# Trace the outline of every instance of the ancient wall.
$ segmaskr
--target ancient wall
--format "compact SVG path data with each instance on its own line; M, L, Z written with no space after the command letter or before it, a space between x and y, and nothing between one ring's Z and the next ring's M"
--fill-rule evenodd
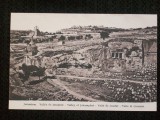
M141 68L142 68L143 57L142 54L143 54L142 49L142 40L126 40L122 41L118 40L112 40L114 41L109 41L107 46L104 46L107 48L103 50L103 51L105 55L103 56L102 69L104 71L109 71L122 72L129 69L135 70Z

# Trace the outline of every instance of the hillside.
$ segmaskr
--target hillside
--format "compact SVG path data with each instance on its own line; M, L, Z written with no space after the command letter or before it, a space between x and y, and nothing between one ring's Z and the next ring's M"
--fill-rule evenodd
M38 49L42 53L39 57L41 61L41 67L44 67L46 70L45 75L40 76L40 80L38 76L30 75L28 81L23 82L22 83L23 79L18 77L17 71L23 62L24 57L26 54L24 51L26 44L11 44L12 50L10 56L10 84L12 89L10 89L10 99L35 100L43 100L66 101L86 101L129 102L147 102L151 101L154 102L156 101L157 79L157 67L156 63L157 53L155 48L157 44L157 27L150 27L146 28L143 28L123 30L121 29L112 28L112 32L110 32L110 36L104 40L101 38L93 38L68 41L66 39L65 44L57 44L57 41L48 42L44 43L37 43ZM143 51L145 49L141 46L146 43L147 49L145 55ZM83 29L80 27L75 27L71 29ZM102 30L109 28L96 28ZM22 33L21 32L15 33L19 35ZM85 28L92 30L91 25L90 28ZM64 35L69 33L60 33ZM65 32L66 29L61 31L61 32ZM145 61L143 64L142 57ZM54 77L49 75L55 75ZM144 94L148 94L145 97ZM137 68L134 66L138 66ZM45 77L48 75L49 77Z

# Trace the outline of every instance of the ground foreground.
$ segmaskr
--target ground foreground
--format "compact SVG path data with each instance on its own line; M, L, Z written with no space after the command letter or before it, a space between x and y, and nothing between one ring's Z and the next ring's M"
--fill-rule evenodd
M29 100L43 100L62 101L96 101L117 102L151 102L156 101L156 95L157 85L154 83L142 83L144 84L139 83L119 80L96 80L88 78L88 79L75 78L61 77L57 77L57 79L48 79L41 81L32 83L34 82L32 80L25 82L25 84L24 85L20 87L16 86L12 86L13 90L12 90L10 95L10 99Z

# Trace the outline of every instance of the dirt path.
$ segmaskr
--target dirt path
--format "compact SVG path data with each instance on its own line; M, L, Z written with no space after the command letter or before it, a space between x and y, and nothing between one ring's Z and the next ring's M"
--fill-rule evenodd
M98 100L85 96L75 92L71 90L66 86L62 83L61 83L59 79L58 80L56 79L48 79L47 81L52 85L56 85L57 86L61 89L65 89L68 93L73 95L74 96L79 99L83 99L82 98L85 100L97 102L95 101L101 101L99 100Z
M58 77L63 77L72 78L85 79L99 80L108 80L108 78L100 78L86 77L80 77L67 75L55 75ZM149 82L139 81L129 80L115 79L110 79L109 77L109 80L120 80L126 82L138 83L143 84L147 84L154 83L155 85L156 81Z

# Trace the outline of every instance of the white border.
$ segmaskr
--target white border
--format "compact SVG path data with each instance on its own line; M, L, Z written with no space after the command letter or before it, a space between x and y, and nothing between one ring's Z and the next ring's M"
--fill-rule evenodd
M82 110L99 111L157 111L157 102L151 102L139 103L121 102L88 102L70 101L29 101L13 100L9 100L9 109L16 109L33 110Z

